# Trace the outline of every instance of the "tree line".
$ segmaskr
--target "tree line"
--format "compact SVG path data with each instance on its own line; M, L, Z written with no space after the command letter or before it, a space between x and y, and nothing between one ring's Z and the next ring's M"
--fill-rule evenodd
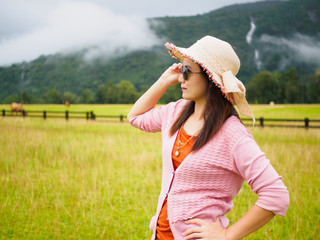
M282 73L276 72L262 71L254 75L246 86L247 90L247 99L249 103L267 104L272 101L276 103L320 103L320 70L316 71L314 75L300 78L295 68L292 68ZM9 95L2 103L9 104L12 102L19 102L27 104L62 104L67 101L72 104L76 103L83 104L122 104L133 103L147 90L149 86L142 86L140 91L129 81L124 80L115 85L112 81L108 81L107 84L100 84L95 90L91 89L84 89L79 96L69 91L61 93L56 89L52 88L41 96L36 96L24 91L18 95ZM164 96L160 99L160 103L166 103L177 100L181 98L181 90L179 84L168 89Z
M106 84L100 84L96 90L88 89L90 88L85 89L78 95L69 91L61 93L55 87L46 92L41 96L36 96L32 94L28 93L24 91L18 95L11 95L7 97L4 101L4 103L21 102L27 104L34 104L38 103L43 104L62 104L67 101L72 104L76 103L87 104L91 104L96 103L100 104L109 103L131 103L135 101L140 95L132 83L128 81L122 81L118 84L114 84L111 80Z
M272 101L276 103L320 103L320 70L316 71L313 75L309 76L299 77L296 68L292 68L282 73L276 72L263 71L256 74L251 78L250 82L246 85L247 91L247 99L249 103L255 103L264 104L268 103Z
M143 86L141 91L136 90L138 89L130 82L124 80L119 83L115 85L112 81L108 81L107 84L101 84L94 90L88 88L83 90L79 96L69 91L61 93L55 87L46 92L41 96L36 96L25 91L22 91L21 94L16 94L10 95L4 99L3 104L9 104L13 102L17 102L25 104L63 104L67 101L71 104L127 104L134 103L148 88L148 86ZM163 96L160 101L162 103L167 103L171 101L175 101L181 97L180 87L177 85L170 88Z

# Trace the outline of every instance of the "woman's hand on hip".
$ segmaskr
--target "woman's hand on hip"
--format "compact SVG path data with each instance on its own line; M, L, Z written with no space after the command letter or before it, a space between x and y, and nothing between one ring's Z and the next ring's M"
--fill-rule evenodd
M187 224L195 224L200 226L198 227L192 227L184 232L183 234L186 240L187 239L196 239L215 240L225 240L227 239L226 234L226 229L223 228L218 217L215 222L208 222L201 219L194 218L196 219L192 219L185 222Z
M175 63L169 67L161 76L162 81L164 81L170 86L174 85L174 84L178 83L178 79L181 73L181 69L182 65L181 63Z

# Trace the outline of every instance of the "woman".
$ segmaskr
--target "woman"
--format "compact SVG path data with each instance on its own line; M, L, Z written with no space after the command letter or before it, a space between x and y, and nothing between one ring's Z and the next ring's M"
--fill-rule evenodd
M275 214L284 216L289 203L289 197L288 192L282 181L254 140L250 133L241 122L233 104L237 105L239 112L243 115L254 118L245 97L245 89L243 85L235 76L239 72L240 61L229 43L210 36L205 36L188 48L180 48L168 43L166 45L171 55L183 62L169 67L147 92L135 103L128 115L131 124L147 132L161 131L163 144L162 154L163 162L162 184L156 214L151 220L150 228L154 233L151 239L240 239L257 230L273 218ZM228 228L229 222L225 215L232 207L232 200L240 190L245 179L253 191L258 194L258 200L244 216ZM181 84L183 99L155 109L156 103L169 87L177 83Z

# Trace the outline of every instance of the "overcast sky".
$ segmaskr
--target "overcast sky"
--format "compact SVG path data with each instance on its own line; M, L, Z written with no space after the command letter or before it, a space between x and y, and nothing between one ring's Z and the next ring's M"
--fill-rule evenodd
M51 54L76 50L88 46L99 46L90 52L87 57L89 58L101 53L108 54L112 53L112 50L120 47L124 47L128 50L136 49L144 47L150 47L159 41L149 29L145 20L146 18L166 16L187 16L205 13L225 6L237 3L255 2L259 0L186 0L182 1L164 0L157 1L143 0L49 0L0 0L0 65L7 65L18 62L32 60L43 54Z

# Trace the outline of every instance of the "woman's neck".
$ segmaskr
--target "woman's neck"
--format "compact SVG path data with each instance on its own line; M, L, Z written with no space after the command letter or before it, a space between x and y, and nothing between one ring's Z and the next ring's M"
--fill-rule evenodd
M204 115L206 104L206 102L204 101L198 101L196 102L195 103L193 117L194 120L198 121L202 121L204 119Z
M204 121L204 116L205 106L201 104L198 103L200 102L196 102L194 107L194 111L184 124L184 129L187 133L188 135L192 135L196 133L200 129L203 127Z

